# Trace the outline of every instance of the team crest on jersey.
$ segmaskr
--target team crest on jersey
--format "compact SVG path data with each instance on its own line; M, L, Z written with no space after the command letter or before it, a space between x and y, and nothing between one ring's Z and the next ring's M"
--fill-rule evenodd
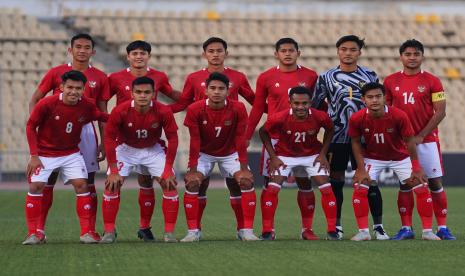
M207 123L207 121L205 120L201 123L204 125L208 124Z
M306 83L304 82L299 82L298 86L305 87L306 87Z
M387 133L393 133L394 132L394 128L387 128L386 132L387 130Z
M96 81L89 81L89 87L91 88L95 88L96 86Z
M154 123L150 126L153 128L157 128L159 125L159 123L157 122L155 123Z
M370 130L367 128L365 128L364 132L365 131L367 134Z
M134 125L131 123L132 122L128 123L128 127L132 127Z
M293 133L289 130L288 129L286 133L288 134L290 134Z
M85 121L85 117L82 116L78 118L78 122L83 123Z
M279 83L275 83L275 87L278 87L276 88L280 87L280 84Z
M230 120L226 120L224 123L225 126L230 126L232 123L232 121Z
M206 86L205 82L202 82L201 85L201 87L205 87Z
M60 118L61 117L57 115L56 117L55 115L55 120L59 120Z
M364 85L365 87L366 82L364 81L359 81L359 86L361 89Z
M426 87L424 86L418 86L418 92L423 93L426 89Z
M312 135L316 134L316 130L309 130L306 132L310 135Z
M129 86L125 86L125 90L129 91L130 89L130 87Z
M395 91L399 91L400 89L397 85L395 88Z

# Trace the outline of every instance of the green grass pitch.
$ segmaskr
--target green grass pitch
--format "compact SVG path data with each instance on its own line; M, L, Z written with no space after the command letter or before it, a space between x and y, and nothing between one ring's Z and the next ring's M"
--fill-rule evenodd
M47 230L48 244L40 246L22 246L21 242L26 234L23 205L26 192L0 191L0 275L92 275L96 274L115 275L305 275L465 275L465 221L464 188L448 188L449 206L449 226L459 240L434 242L417 240L411 241L374 241L358 243L347 240L356 232L354 216L350 201L352 191L346 188L343 219L346 241L299 241L300 227L300 217L296 201L296 189L286 189L281 192L276 221L277 240L273 242L240 242L235 239L235 223L226 190L209 190L208 202L203 221L203 241L195 244L166 244L159 242L151 244L144 243L137 239L138 217L137 190L124 190L117 225L119 234L117 243L112 245L82 245L78 243L79 232L73 193L69 191L56 191L54 203L48 219ZM384 224L389 234L394 234L401 224L396 209L396 189L384 188L382 192L384 201ZM161 193L157 189L157 204L152 222L154 233L158 239L162 237ZM314 230L322 238L325 233L325 221L320 205L315 212ZM176 232L177 238L182 238L186 230L184 212L181 204ZM260 211L257 207L255 233L260 234ZM414 225L419 237L420 225L416 215ZM101 214L99 209L98 230L102 230ZM319 205L319 194L317 190L317 201Z

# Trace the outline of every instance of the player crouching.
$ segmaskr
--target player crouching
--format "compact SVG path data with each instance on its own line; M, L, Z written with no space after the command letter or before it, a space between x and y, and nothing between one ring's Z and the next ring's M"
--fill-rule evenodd
M49 177L54 170L59 170L62 174L63 179L67 180L66 184L73 185L77 196L76 207L81 229L80 239L81 243L98 243L100 239L94 228L95 224L92 220L93 209L92 198L87 183L87 172L84 160L78 146L82 129L84 125L95 120L104 121L108 120L108 115L100 112L90 100L82 97L87 79L80 71L70 71L62 75L61 93L41 100L35 107L27 123L26 131L31 157L27 167L27 174L29 181L29 190L26 200L26 218L28 229L28 236L22 244L27 245L41 244L46 241L45 235L37 229L43 207L43 196L42 192Z
M336 200L329 182L328 170L329 166L326 156L334 131L332 122L326 113L309 107L311 103L311 90L301 86L290 89L289 94L290 109L279 112L270 116L264 126L260 128L259 133L266 149L270 156L270 181L264 189L262 196L262 240L275 240L274 217L278 202L278 194L284 181L291 171L296 178L298 185L309 177L317 184L322 195L321 202L327 221L327 239L338 240L338 236L336 232L336 219L337 211ZM313 210L307 218L301 207L302 215L302 239L314 240L319 238L312 231ZM321 127L325 130L323 144L317 140L317 135ZM312 186L299 186L300 191L311 191ZM278 141L273 148L270 136L278 137ZM314 209L314 205L308 205L308 209Z
M417 200L417 210L421 220L423 228L422 239L427 240L441 240L432 231L433 207L425 176L419 164L414 139L414 132L406 113L395 107L389 107L385 105L385 94L384 86L378 83L367 83L361 90L363 100L367 107L353 114L349 122L349 133L355 158L357 162L357 168L354 178L354 189L352 201L359 231L351 240L356 241L363 241L372 239L368 230L368 216L369 206L367 197L369 186L374 185L383 169L390 168L395 172L401 182L400 192L413 190ZM414 233L411 229L413 204L412 206L399 208L403 226L397 235L391 238L393 240L414 239ZM361 142L362 138L365 145L363 150Z
M179 207L178 196L176 188L177 183L173 171L173 165L178 144L177 127L174 117L170 109L164 105L154 100L154 81L147 77L139 77L132 82L132 100L127 101L114 108L106 125L105 146L109 168L104 195L103 205L104 235L100 243L112 243L116 241L115 224L120 202L120 189L125 179L132 171L146 175L150 175L158 181L163 190L163 198L162 207L165 223L164 242L176 242L174 231ZM155 196L152 182L140 187L139 195L140 217L140 229L137 236L147 242L155 241L150 224L155 204ZM159 142L163 131L168 141L166 152Z
M259 239L253 234L253 227L256 203L256 197L253 185L253 177L247 165L247 156L246 145L244 136L247 122L247 114L244 104L237 101L227 99L229 83L229 79L221 73L212 73L206 81L206 94L208 99L198 101L189 106L184 123L189 129L190 135L189 170L185 177L186 191L184 195L184 205L188 229L187 235L180 242L194 242L200 240L200 236L198 214L199 203L198 194L201 181L209 176L217 162L223 177L234 179L234 189L240 189L241 197L241 216L238 220L238 225L242 225L237 234L238 239L245 241L254 241Z

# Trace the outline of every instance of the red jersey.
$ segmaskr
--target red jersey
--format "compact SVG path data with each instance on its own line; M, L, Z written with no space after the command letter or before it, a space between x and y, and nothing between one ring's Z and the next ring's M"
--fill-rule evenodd
M187 76L181 96L178 102L170 105L171 108L174 113L179 112L187 108L189 105L198 100L207 99L206 92L206 81L211 73L205 68ZM227 76L229 80L228 99L238 101L238 96L241 95L245 100L251 104L253 104L255 95L245 75L238 71L225 67L222 73Z
M226 156L238 152L240 163L247 163L247 154L244 136L247 123L247 114L244 103L232 100L227 100L225 107L217 110L209 107L208 100L197 101L188 107L184 123L189 129L191 137L189 161L189 168L198 166L199 152L214 156Z
M250 113L246 135L246 139L248 140L252 137L256 127L260 120L267 106L269 115L272 115L280 111L290 109L288 91L292 88L298 86L303 86L313 91L318 77L317 72L302 66L298 66L297 70L290 72L282 72L279 67L274 67L260 74L257 80L255 100Z
M370 115L367 108L365 108L353 114L349 121L349 129L348 133L350 137L363 137L365 146L364 157L377 160L388 161L392 160L399 161L410 156L403 138L414 136L414 132L406 113L395 107L391 107L385 106L385 114L380 118L375 118Z
M322 147L322 143L317 138L320 129L330 130L333 128L333 124L327 113L316 109L310 108L309 111L309 115L306 119L301 121L296 119L292 114L292 109L284 110L269 116L264 126L265 130L271 135L277 137L278 141L275 147L276 154L280 156L295 157L311 156L320 153Z
M68 105L63 102L62 97L62 93L42 99L34 108L27 123L26 132L31 155L37 155L47 157L55 157L64 156L79 152L78 144L80 143L80 138L82 127L86 124L95 120L103 121L107 121L109 115L100 111L90 99L82 97L76 105Z
M384 82L384 85L386 89L386 99L387 103L401 109L406 112L410 120L416 135L425 127L433 115L434 114L433 103L437 101L445 100L444 90L440 80L430 73L423 71L414 75L407 75L401 71L393 74L387 77ZM434 142L438 141L438 131L436 128L424 138L424 142Z
M83 73L86 77L87 81L85 85L84 96L91 99L95 102L100 101L106 101L110 98L106 98L109 93L109 86L108 79L105 73L96 68L90 65ZM69 71L73 70L71 63L67 63L53 68L49 70L41 81L39 85L38 90L45 96L49 92L53 90L53 94L58 94L62 92L60 88L62 81L61 76L65 73Z
M134 107L134 101L127 101L113 108L106 126L104 141L108 162L113 163L117 162L115 150L118 144L124 143L135 148L144 148L151 147L160 142L163 129L168 140L169 145L167 155L168 161L168 152L173 151L175 156L177 145L177 126L173 115L170 108L156 101L151 103L151 107L147 113L140 113ZM169 157L174 161L174 156Z
M109 99L116 94L117 99L116 106L128 100L132 100L132 83L137 77L131 74L130 68L122 70L109 75L109 82L110 86L109 93L107 97ZM168 96L169 96L173 93L173 89L169 82L168 76L163 72L148 67L147 72L145 76L150 78L154 81L155 85L155 100L157 97L158 91Z

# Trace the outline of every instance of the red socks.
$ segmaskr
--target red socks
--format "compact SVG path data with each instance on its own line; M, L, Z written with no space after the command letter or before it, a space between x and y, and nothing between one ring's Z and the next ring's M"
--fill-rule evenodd
M332 190L331 185L332 184L328 183L323 185L319 186L320 191L322 196L321 201L322 207L324 211L327 221L327 232L332 232L336 231L336 222L337 210L336 199Z
M93 184L88 184L88 188L92 199L92 211L91 218L90 222L91 224L90 228L95 230L96 221L98 205L98 197L96 191L95 185Z
M315 208L315 195L313 191L314 190L300 190L300 188L297 194L297 200L299 208L300 208L302 221L302 229L307 229L311 230L312 228L314 214Z
M155 203L155 193L153 187L150 188L140 187L138 200L140 209L140 229L146 229L151 227L151 219L154 211Z
M201 229L201 221L203 214L205 207L206 209L207 201L207 196L199 196L198 199L199 203L198 212L197 220L198 218L198 228Z
M273 182L269 182L266 188L262 190L261 199L262 221L262 233L268 232L272 232L274 229L274 218L275 214L278 204L278 194L281 188L279 184Z
M412 217L414 205L414 199L412 190L399 190L398 195L397 206L398 204L398 209L401 219L402 226L409 227L413 226L412 225Z
M423 228L423 230L432 230L433 208L432 200L427 184L421 184L414 187L413 190L416 196L417 210L421 220Z
M244 221L242 205L242 196L238 196L236 197L230 196L230 204L232 209L233 209L236 219L236 229L239 230L244 228Z
M102 204L102 209L104 225L104 230L106 233L110 233L115 231L115 224L116 218L119 208L120 202L120 198L119 191L117 192L111 192L105 189Z
M369 187L366 185L355 183L354 186L354 190L352 198L352 202L356 219L358 226L359 230L368 230L368 216L369 210L368 195L368 191Z
M448 206L447 199L445 192L443 188L442 188L437 191L431 191L431 197L432 197L434 213L437 220L437 225L445 227L446 225Z
M54 185L45 185L43 191L42 203L41 214L37 224L37 230L41 230L44 231L45 229L46 220L48 215L49 209L51 208L53 201L53 193Z
M255 213L256 205L256 196L254 188L253 188L249 190L241 190L242 195L241 202L242 211L243 219L243 224L241 228L239 229L253 229Z
M174 230L177 219L179 207L179 203L177 190L170 191L168 190L164 190L163 192L162 209L164 217L165 224L165 228L164 231L168 233L169 232L174 232Z
M189 231L197 230L199 229L198 225L199 203L198 196L198 192L190 192L186 190L184 194L184 207L186 218L187 226Z
M92 213L93 215L92 199L89 191L88 193L78 194L76 196L76 209L80 224L81 230L81 236L89 232L95 232L95 229L92 229L91 221Z
M43 194L34 194L28 193L26 197L25 207L26 219L28 230L28 235L30 235L36 233L38 223L41 216L41 212L43 203L42 204L43 198Z

